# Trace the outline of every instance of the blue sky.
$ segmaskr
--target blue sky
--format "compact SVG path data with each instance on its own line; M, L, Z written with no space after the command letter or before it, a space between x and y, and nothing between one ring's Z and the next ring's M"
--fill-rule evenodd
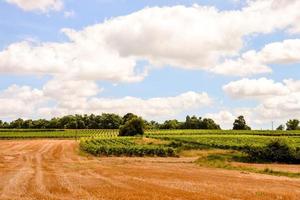
M300 59L299 28L296 20L298 16L288 15L283 23L279 15L296 10L300 6L297 1L284 4L276 0L266 0L264 4L258 1L208 0L153 1L105 0L76 1L72 0L49 0L49 4L38 7L39 2L25 4L18 0L1 0L0 5L0 98L4 104L0 108L0 119L9 120L20 117L29 118L50 118L57 115L85 113L115 112L121 114L127 112L135 112L146 118L161 121L172 118L183 119L188 114L213 118L225 128L230 128L234 118L240 114L245 115L250 124L256 128L269 128L272 120L277 124L284 123L286 119L300 117L299 63ZM50 55L48 60L36 54L35 49L41 49ZM69 60L65 50L60 49L65 43L74 59ZM167 30L164 21L173 19L174 23ZM132 36L132 30L139 29L140 36ZM166 13L172 15L170 19L158 18ZM138 16L147 18L149 14L154 17L142 22ZM255 56L242 56L249 51L256 52ZM61 30L65 28L72 29L70 36ZM114 59L108 60L109 65L101 62L112 55ZM157 105L155 98L160 98L161 105ZM257 16L256 20L250 20L248 16ZM129 65L123 69L119 62ZM91 59L78 57L87 54ZM285 101L294 100L286 107ZM54 7L58 2L62 5L58 8ZM81 41L88 41L83 47ZM171 34L165 39L163 34ZM129 96L136 99L123 99ZM204 32L212 31L210 36ZM147 73L141 76L146 68ZM88 47L89 43L96 46ZM22 46L22 41L28 45ZM183 56L179 55L181 48ZM115 18L122 16L119 21ZM70 37L77 37L76 41ZM141 45L134 45L135 41ZM272 21L268 18L273 15ZM289 83L284 82L289 79Z

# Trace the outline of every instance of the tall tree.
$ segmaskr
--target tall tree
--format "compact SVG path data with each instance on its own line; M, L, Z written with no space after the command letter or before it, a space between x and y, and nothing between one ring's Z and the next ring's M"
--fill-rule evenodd
M287 129L288 130L296 130L300 129L299 124L299 120L297 119L291 119L286 123Z
M251 128L247 125L245 120L244 117L245 116L240 116L234 121L233 126L233 130L251 130Z

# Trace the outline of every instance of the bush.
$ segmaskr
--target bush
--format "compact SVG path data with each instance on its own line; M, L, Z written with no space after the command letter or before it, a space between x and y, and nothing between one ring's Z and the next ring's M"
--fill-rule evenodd
M144 133L144 122L141 118L135 117L127 121L124 125L120 126L119 132L119 136L128 136L143 135Z
M270 143L263 147L248 147L244 150L248 155L251 160L256 161L278 162L281 163L299 163L300 159L299 158L300 151L288 145L286 141L277 139L270 142Z

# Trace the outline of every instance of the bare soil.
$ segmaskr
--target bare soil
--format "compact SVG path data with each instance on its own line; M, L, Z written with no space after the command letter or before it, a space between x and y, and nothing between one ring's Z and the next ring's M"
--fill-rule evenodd
M77 142L68 140L27 140L23 141L0 141L0 199L99 199L115 199L119 200L126 199L155 199L159 200L166 199L235 199L300 199L300 179L281 177L228 170L207 168L200 167L193 163L193 158L117 158L113 157L105 158L98 158L79 155Z

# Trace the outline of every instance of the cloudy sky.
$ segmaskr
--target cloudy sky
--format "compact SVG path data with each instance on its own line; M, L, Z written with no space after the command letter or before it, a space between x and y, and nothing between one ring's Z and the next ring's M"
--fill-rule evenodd
M184 119L187 114L214 118L224 128L230 128L235 117L239 115L244 115L249 124L256 128L270 128L273 120L276 126L291 118L300 118L300 11L300 0L158 0L0 0L0 120L11 120L19 117L26 118L47 118L69 114L113 112L120 114L134 112L146 118L160 121L173 118Z

